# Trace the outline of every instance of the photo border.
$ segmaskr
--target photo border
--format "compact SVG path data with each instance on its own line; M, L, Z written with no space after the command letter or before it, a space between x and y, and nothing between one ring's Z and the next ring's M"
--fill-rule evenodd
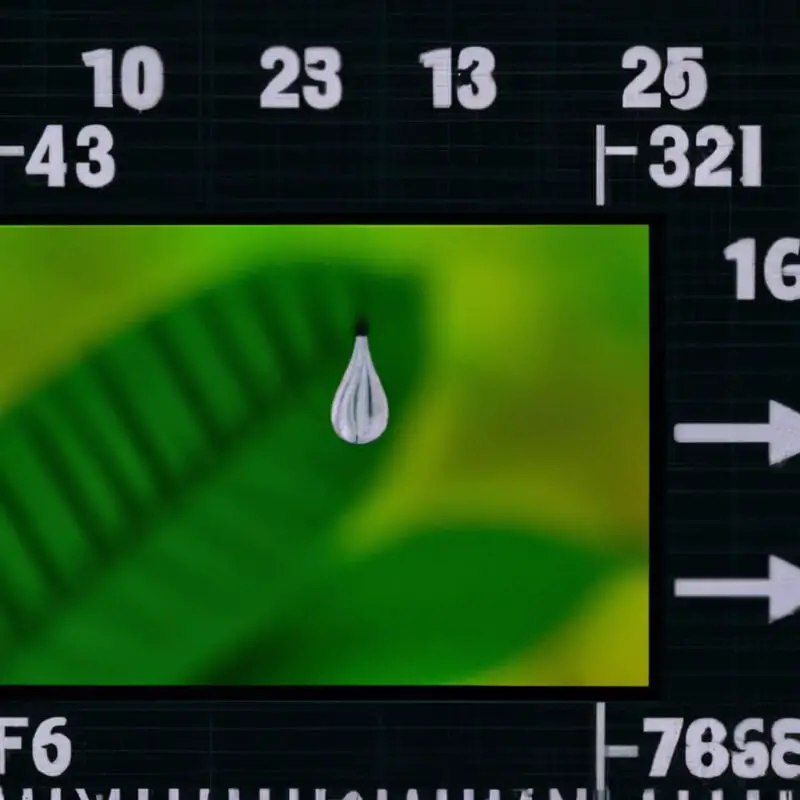
M57 226L219 226L326 225L400 226L407 225L448 226L643 225L649 228L649 422L649 578L648 685L640 687L612 686L283 686L223 686L219 685L115 686L0 685L0 700L104 700L285 701L394 702L484 702L658 700L661 695L666 582L665 565L665 535L667 444L665 373L666 337L665 315L666 293L665 270L665 214L623 214L597 211L580 213L539 214L467 212L354 214L350 213L303 213L260 215L129 215L100 216L91 221L72 215L2 215L0 226L52 227Z

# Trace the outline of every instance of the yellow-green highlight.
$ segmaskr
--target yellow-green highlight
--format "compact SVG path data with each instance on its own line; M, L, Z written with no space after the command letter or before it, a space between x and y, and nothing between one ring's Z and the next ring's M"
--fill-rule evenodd
M422 285L426 301L424 376L403 419L390 421L404 430L380 465L372 487L334 525L337 546L351 558L365 558L403 537L446 523L544 529L588 551L620 557L620 563L559 630L513 658L451 682L508 685L646 685L648 676L649 304L648 230L645 226L48 226L0 228L0 410L9 410L114 335L204 289L223 283L257 262L263 270L305 262L366 264L376 274L407 274Z

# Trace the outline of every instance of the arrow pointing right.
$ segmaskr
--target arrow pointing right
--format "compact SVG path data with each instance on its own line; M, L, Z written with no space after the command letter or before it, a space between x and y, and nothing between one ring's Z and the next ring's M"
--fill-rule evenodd
M686 423L674 425L674 440L678 443L764 443L768 444L769 465L776 465L800 453L800 415L792 409L775 401L769 401L769 423Z
M675 579L674 589L676 597L715 598L766 598L769 602L769 623L775 622L796 612L800 606L800 570L792 564L774 556L769 556L769 577L765 579L720 579L716 578L692 579Z

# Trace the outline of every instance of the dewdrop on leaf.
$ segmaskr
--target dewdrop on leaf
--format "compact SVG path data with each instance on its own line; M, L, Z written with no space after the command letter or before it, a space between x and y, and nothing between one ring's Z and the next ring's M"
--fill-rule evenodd
M331 413L332 426L337 435L346 442L353 444L366 444L374 441L384 433L388 424L388 401L370 354L368 339L368 327L366 321L362 320L356 325L353 353L342 380L334 396Z

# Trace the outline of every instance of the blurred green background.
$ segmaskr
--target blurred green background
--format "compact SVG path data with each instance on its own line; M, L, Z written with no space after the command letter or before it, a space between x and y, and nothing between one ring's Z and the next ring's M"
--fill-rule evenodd
M14 226L0 229L0 682L7 684L446 684L643 686L648 682L648 519L649 403L648 232L645 226ZM376 443L359 447L341 442L330 427L330 403L352 352L352 325L360 313L369 317L372 356L390 402L390 427Z

